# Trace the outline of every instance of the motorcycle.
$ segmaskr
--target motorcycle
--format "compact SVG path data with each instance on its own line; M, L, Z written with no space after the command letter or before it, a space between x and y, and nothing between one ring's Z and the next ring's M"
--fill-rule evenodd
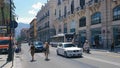
M90 54L90 48L88 47L84 48L83 47L83 52Z

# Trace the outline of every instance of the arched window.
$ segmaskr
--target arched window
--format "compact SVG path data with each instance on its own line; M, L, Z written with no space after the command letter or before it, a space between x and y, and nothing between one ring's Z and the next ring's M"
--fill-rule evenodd
M67 23L64 23L64 33L67 33Z
M113 20L120 20L120 5L116 7L113 9Z
M71 5L71 12L73 15L74 9L74 0L72 0Z
M66 17L67 11L67 7L65 5L64 10L64 17Z
M86 26L86 17L82 17L79 21L79 27L82 27Z
M91 17L91 25L97 24L101 23L101 13L99 12L94 13Z

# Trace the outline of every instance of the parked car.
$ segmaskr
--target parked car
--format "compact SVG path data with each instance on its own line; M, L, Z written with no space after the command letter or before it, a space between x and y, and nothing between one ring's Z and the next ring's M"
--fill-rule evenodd
M58 45L56 50L57 54L58 55L62 55L66 57L82 57L82 48L79 48L75 45L69 42L65 42L67 43L62 43Z
M43 46L44 44L40 41L34 41L33 44L35 47L35 52L43 52Z

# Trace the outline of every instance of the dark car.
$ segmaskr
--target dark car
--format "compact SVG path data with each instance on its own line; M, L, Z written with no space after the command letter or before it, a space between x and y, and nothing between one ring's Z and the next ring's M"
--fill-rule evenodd
M36 41L33 43L35 47L35 52L43 52L43 43L39 41Z

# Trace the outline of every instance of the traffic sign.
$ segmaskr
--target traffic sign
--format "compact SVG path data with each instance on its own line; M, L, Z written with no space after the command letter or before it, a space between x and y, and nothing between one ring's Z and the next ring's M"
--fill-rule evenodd
M12 21L10 24L10 28L15 28L19 25L18 24L16 21Z

